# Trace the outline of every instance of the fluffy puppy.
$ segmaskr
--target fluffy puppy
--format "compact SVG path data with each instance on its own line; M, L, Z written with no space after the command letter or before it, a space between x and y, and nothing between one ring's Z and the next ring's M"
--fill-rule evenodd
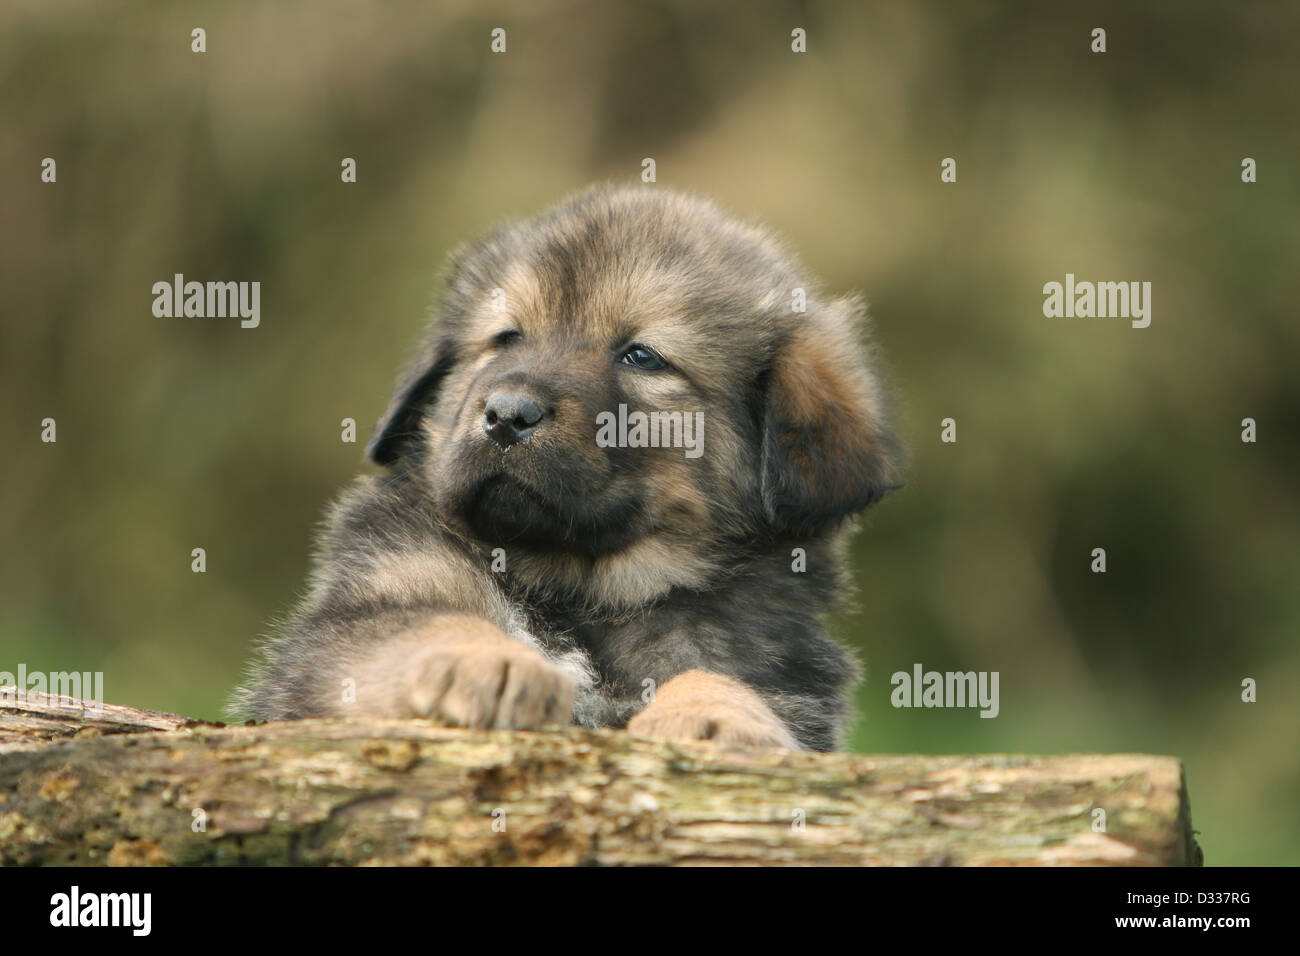
M714 739L732 745L833 749L846 726L857 665L825 632L820 617L843 590L841 547L847 519L895 487L898 456L872 354L857 338L864 309L853 299L827 297L773 237L699 198L642 187L590 189L531 221L507 225L455 255L434 327L374 431L366 454L387 473L360 479L330 512L305 602L265 645L238 700L241 712L263 720L356 714L430 718L459 726L528 728L549 723L623 727L646 736Z

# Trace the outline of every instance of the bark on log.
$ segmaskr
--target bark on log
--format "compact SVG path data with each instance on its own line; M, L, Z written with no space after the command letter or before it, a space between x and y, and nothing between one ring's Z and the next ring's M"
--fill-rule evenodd
M645 741L621 731L566 729L536 732L462 730L420 721L317 720L228 727L119 706L91 715L76 699L16 700L12 688L0 688L0 864L18 864L661 864L1150 865L1199 863L1180 763L1175 758L1143 755L991 756L874 756L777 751L735 752L708 743ZM1105 832L1094 832L1094 809L1105 810Z

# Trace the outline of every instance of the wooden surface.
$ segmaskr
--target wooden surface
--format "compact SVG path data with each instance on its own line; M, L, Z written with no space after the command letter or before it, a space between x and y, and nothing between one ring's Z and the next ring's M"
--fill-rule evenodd
M936 757L727 751L708 743L649 741L614 730L478 731L440 727L424 721L304 721L228 727L119 706L88 715L78 700L16 701L10 687L0 689L0 864L493 864L1150 865L1199 863L1179 760L1162 756L1118 755ZM1106 833L1093 831L1096 808L1106 811Z

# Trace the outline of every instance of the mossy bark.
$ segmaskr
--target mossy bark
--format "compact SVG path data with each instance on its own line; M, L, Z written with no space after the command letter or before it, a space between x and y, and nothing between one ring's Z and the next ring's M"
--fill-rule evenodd
M491 864L1150 865L1199 863L1179 761L1166 756L1120 755L934 757L727 751L710 744L642 740L623 732L567 728L541 732L469 731L414 721L303 721L228 728L125 707L88 717L77 701L22 703L0 693L0 864L218 864Z

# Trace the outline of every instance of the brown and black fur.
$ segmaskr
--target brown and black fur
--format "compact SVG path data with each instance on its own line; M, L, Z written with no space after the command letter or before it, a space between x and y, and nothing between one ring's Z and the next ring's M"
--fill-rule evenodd
M446 293L430 338L401 382L366 451L388 473L360 479L330 513L306 601L266 647L237 706L260 720L354 714L421 716L468 726L529 727L551 722L623 727L648 736L714 738L727 743L832 749L847 725L856 664L825 632L820 617L843 591L840 545L847 519L895 486L898 454L870 351L857 338L863 309L855 300L826 297L775 239L699 198L645 188L598 188L569 199L536 220L506 226L454 256ZM690 460L680 448L600 448L595 440L597 413L628 409L705 413L703 455ZM503 449L487 433L503 395L533 402L508 424L536 430ZM633 343L655 350L669 365L657 371L632 366L622 358ZM795 288L806 290L806 313L791 309ZM795 548L806 551L806 572L792 571ZM505 311L493 311L494 289L504 292Z

